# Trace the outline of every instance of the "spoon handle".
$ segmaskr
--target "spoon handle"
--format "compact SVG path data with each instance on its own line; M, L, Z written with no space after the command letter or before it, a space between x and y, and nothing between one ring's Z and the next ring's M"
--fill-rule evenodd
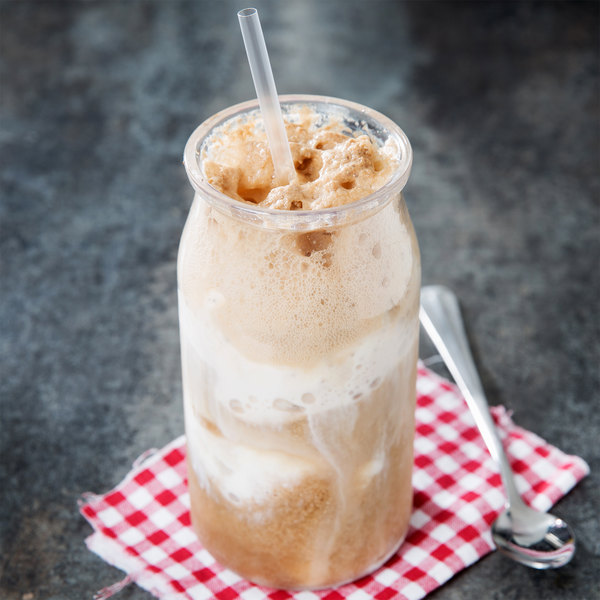
M493 459L498 463L503 483L510 503L514 507L523 503L515 485L511 469L495 427L477 370L475 366L466 336L457 299L453 292L444 286L426 286L421 289L420 321L443 359L463 395Z

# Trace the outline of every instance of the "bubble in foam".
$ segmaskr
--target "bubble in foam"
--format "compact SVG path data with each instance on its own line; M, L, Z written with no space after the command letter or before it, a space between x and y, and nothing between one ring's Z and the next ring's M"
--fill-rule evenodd
M231 410L237 413L243 413L244 411L244 407L241 401L239 400L234 398L229 401L229 406Z
M301 401L306 404L312 404L316 401L315 396L311 393L303 393L301 397Z
M294 404L282 398L276 398L272 404L275 409L284 411L289 412L301 412L304 410L303 407Z
M372 253L373 257L378 259L379 258L381 257L381 246L379 242L375 244L372 249Z
M375 388L379 385L380 381L380 378L378 377L371 381L370 386L373 390Z
M219 306L224 303L225 299L223 294L218 291L214 289L208 291L206 298L206 303L209 308L215 308Z

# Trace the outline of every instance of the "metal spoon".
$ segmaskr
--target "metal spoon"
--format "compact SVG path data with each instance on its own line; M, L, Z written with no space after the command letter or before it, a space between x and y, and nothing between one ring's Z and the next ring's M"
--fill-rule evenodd
M569 562L575 551L575 540L573 532L563 520L548 513L542 513L528 507L522 500L516 488L512 471L495 428L484 393L469 347L462 321L458 302L453 292L442 286L428 286L421 289L420 321L438 350L464 397L493 459L498 463L502 480L508 499L505 509L492 525L492 535L497 547L503 554L527 566L539 569L557 568Z

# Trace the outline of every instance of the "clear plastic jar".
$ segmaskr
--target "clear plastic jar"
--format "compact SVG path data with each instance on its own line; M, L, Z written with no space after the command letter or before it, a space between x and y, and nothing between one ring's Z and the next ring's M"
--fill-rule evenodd
M238 202L210 187L201 167L213 134L227 120L258 111L256 102L234 106L210 118L195 131L186 145L184 161L195 196L181 239L178 263L178 289L189 486L193 526L202 544L218 561L249 580L267 586L292 589L311 589L340 585L373 571L393 554L406 536L412 504L412 474L420 269L419 246L401 193L411 169L412 152L406 135L389 119L363 106L333 98L306 96L281 97L284 116L307 104L318 113L340 116L349 130L366 132L379 144L390 138L397 149L398 169L380 190L350 205L315 211L278 211Z

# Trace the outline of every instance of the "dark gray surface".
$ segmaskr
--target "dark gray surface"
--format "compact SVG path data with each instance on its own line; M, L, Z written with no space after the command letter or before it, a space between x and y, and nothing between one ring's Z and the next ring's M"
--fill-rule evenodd
M0 3L1 130L0 274L1 278L1 569L0 598L80 600L123 576L84 548L84 538L92 531L77 511L76 499L83 490L105 491L120 481L142 450L163 445L182 432L175 265L178 239L192 196L180 161L184 142L198 123L215 111L254 95L235 14L242 2L5 2ZM424 282L448 284L460 294L476 356L491 403L502 403L514 411L514 419L566 451L584 456L593 473L556 507L578 533L579 547L573 563L556 572L536 572L513 564L496 553L470 567L430 597L438 599L581 599L599 597L600 507L599 330L599 173L598 2L456 3L309 0L302 2L258 2L280 93L320 93L355 100L386 113L403 127L414 144L415 164L406 195L422 249ZM118 596L124 600L152 597L131 585Z

